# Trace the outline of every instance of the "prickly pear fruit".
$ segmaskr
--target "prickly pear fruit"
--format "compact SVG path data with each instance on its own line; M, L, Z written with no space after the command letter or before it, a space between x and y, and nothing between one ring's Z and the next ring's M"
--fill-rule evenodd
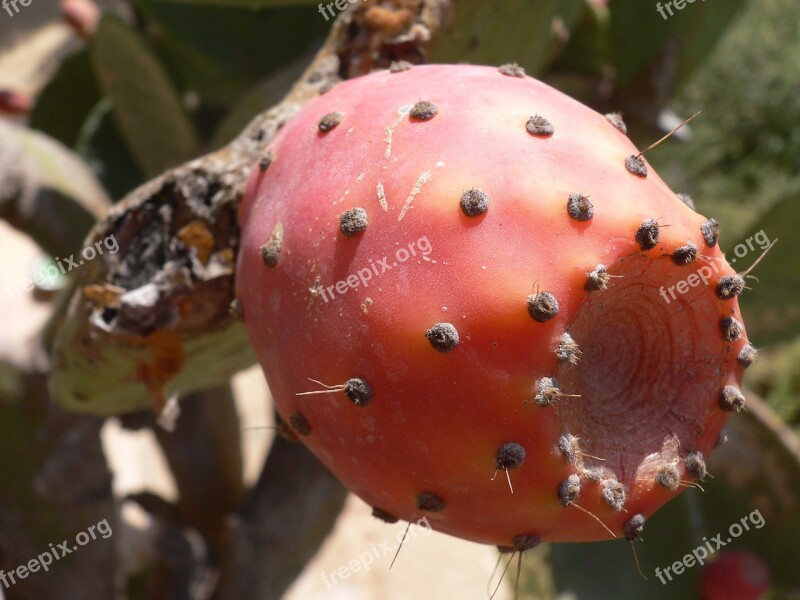
M750 552L743 550L725 550L710 563L703 567L699 582L700 593L703 600L760 600L769 588L769 569L762 559Z
M280 131L251 176L241 209L242 237L236 287L247 327L283 420L294 425L299 438L354 492L381 514L410 521L426 516L434 529L472 540L520 550L540 541L585 541L638 536L646 517L705 474L705 461L729 415L745 403L738 384L755 351L747 342L736 295L718 292L720 278L736 276L717 245L719 224L694 212L659 178L624 133L618 114L605 117L514 68L433 65L379 72L343 83L312 101Z

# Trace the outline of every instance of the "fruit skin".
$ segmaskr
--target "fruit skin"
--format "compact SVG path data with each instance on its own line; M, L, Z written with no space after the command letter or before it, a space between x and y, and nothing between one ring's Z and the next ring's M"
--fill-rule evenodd
M409 521L426 515L434 529L475 541L515 548L515 540L588 541L611 538L602 526L558 496L571 474L580 476L579 494L570 497L622 537L631 515L647 517L685 488L672 478L690 479L682 460L689 451L708 457L730 412L720 406L722 389L740 384L744 366L736 359L747 345L736 297L723 300L714 293L719 277L733 274L716 243L717 224L689 209L649 167L647 177L632 173L624 165L639 152L621 131L601 115L530 77L507 76L490 67L431 65L398 72L379 72L343 83L307 105L277 136L267 151L266 169L254 168L241 207L242 239L236 284L246 326L283 419L302 414L312 432L300 439L354 492L378 510ZM525 449L524 463L507 471L514 494L498 471L498 449L511 442ZM354 377L370 384L369 405L349 401L343 386ZM543 376L558 380L558 400L540 406L533 400ZM485 193L488 208L471 217L460 200L471 189ZM568 204L575 193L590 198L592 216L570 217ZM344 235L342 218L358 207L368 214L363 227ZM261 251L281 231L278 261L266 266ZM546 319L534 319L529 299L548 292ZM690 261L672 259L675 251L690 245L699 249ZM320 131L320 121L333 112L342 116L335 127ZM562 435L571 434L569 453L558 449ZM702 268L709 285L697 282Z
M759 600L767 590L769 586L769 569L762 559L750 552L742 550L725 550L714 561L704 566L699 581L700 592L702 600Z

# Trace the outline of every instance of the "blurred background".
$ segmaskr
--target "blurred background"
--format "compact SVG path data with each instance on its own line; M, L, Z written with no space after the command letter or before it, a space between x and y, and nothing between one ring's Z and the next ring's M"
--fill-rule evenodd
M53 338L73 288L64 274L28 283L70 249L78 251L92 224L134 189L168 169L232 143L255 116L281 101L323 45L334 24L315 3L302 0L29 0L25 7L17 0L0 7L0 322L0 547L0 568L10 571L107 516L115 524L113 537L88 543L47 573L34 573L1 591L8 598L55 598L81 598L183 598L390 599L487 598L501 578L497 551L435 533L411 539L390 572L388 556L331 587L321 576L405 530L371 518L369 507L335 487L304 488L302 460L270 485L327 495L297 553L253 554L253 561L269 556L278 575L240 596L224 595L221 584L240 568L225 559L231 529L256 513L252 491L265 476L264 462L277 436L268 391L259 367L243 370L227 385L186 395L174 435L158 425L146 393L131 404L106 393L80 415L46 386ZM699 110L702 114L648 154L648 160L673 189L691 196L698 211L721 221L723 250L744 272L771 241L781 239L754 269L741 302L750 339L761 351L745 379L750 410L732 417L727 442L712 458L704 493L692 488L655 514L636 548L642 579L628 541L543 546L523 556L519 597L533 599L715 599L800 598L800 300L800 3L796 0L717 0L656 3L649 0L464 0L444 3L443 24L422 41L415 28L431 5L420 0L365 1L335 13L355 46L366 32L381 33L370 64L341 61L339 77L388 66L387 56L417 61L500 65L514 60L535 76L602 112L622 111L631 139L643 149ZM765 522L736 538L705 567L693 567L664 586L653 574L756 510ZM494 598L513 598L517 563L514 559ZM214 463L213 479L193 478L204 458ZM213 432L217 426L230 433L224 439Z

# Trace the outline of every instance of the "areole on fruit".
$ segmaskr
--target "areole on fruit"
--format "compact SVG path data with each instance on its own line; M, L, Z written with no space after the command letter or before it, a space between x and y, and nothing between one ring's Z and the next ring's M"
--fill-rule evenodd
M519 551L520 540L585 541L638 536L646 519L700 475L728 417L744 403L738 388L743 371L756 356L744 333L736 294L720 294L720 279L735 276L718 247L719 224L692 211L657 175L626 136L620 116L605 117L514 68L433 65L376 73L342 83L307 105L273 140L265 170L254 168L241 209L243 240L238 263L237 294L244 310L245 323L282 417L297 428L302 442L385 520L427 518L435 530ZM666 303L658 290L681 283L710 260L718 263L709 281ZM352 400L345 387L355 380L369 386L368 402ZM412 254L410 241L428 239L429 254ZM504 469L508 486L491 480Z

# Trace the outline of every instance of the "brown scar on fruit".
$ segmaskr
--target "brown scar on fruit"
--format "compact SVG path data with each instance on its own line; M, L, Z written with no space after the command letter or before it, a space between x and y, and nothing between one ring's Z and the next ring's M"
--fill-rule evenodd
M608 113L604 115L608 122L622 133L627 135L627 127L622 117L622 112L614 112L612 113Z
M659 226L655 219L646 219L637 230L634 237L643 252L654 248L657 246L660 237Z
M714 247L718 241L720 233L720 223L715 219L711 218L702 223L700 227L703 238L708 247Z
M582 464L584 456L599 461L605 461L605 459L583 452L580 446L580 438L567 432L561 435L557 442L557 448L560 453L564 455L568 463L576 465L580 473L590 479L599 481L602 475L606 471L599 469L598 474L600 477L596 478L590 473L591 469L584 469Z
M513 61L512 63L507 63L499 67L498 71L500 74L512 77L524 78L526 74L525 69Z
M573 219L580 222L585 222L591 220L593 217L594 212L592 203L589 201L589 197L585 195L577 193L569 194L567 205L567 214Z
M536 394L534 395L533 402L542 407L549 406L561 398L580 398L579 394L563 394L560 390L557 380L553 377L543 377L536 381ZM530 403L526 400L524 404Z
M439 352L444 353L451 352L460 342L458 331L451 323L438 323L426 331L425 336L428 340L433 348Z
M687 265L693 262L697 256L697 246L691 241L687 241L686 245L678 247L672 254L671 257L674 263L678 265Z
M419 194L423 186L430 181L432 177L430 171L424 171L418 178L403 205L397 220L401 222L409 209L410 209L415 197Z
M738 387L731 385L727 385L721 390L719 398L719 404L722 410L727 412L740 411L745 407L746 399Z
M484 214L488 211L490 200L487 194L478 188L472 188L462 193L459 204L463 214L468 217L476 217Z
M632 541L641 539L640 536L646 522L646 518L640 512L630 517L623 525L623 532L627 540Z
M368 216L366 210L360 207L356 207L347 211L340 216L340 232L346 237L352 237L366 230L368 223Z
M509 442L502 445L497 451L495 457L495 463L496 469L492 481L496 478L498 470L503 469L505 472L509 488L513 495L513 489L509 472L509 469L516 469L521 467L525 461L526 453L524 447L517 443L513 442Z
M327 389L296 393L297 396L302 396L343 392L346 397L355 405L361 407L365 407L369 405L373 396L373 390L370 384L363 379L355 377L347 380L344 384L340 384L331 386L314 379L308 378L311 381Z
M601 498L616 512L623 510L626 497L625 488L616 478L608 478L601 481Z
M745 287L745 280L738 274L733 275L726 275L719 278L716 287L716 293L719 298L723 300L732 299L737 297L741 294Z
M418 510L429 512L440 512L446 508L446 502L439 496L431 492L423 492L418 495L416 502L416 506Z
M699 480L704 479L707 474L707 466L702 452L696 450L688 452L684 458L684 463L685 471L692 477Z
M593 291L606 290L612 278L622 278L622 276L609 274L605 265L603 264L598 264L592 271L586 272L587 280L584 285L584 290L589 291Z
M741 336L743 332L743 326L738 320L733 317L727 316L729 317L723 317L719 322L719 329L724 339L730 342L738 340Z
M269 240L261 247L261 256L264 263L267 267L274 268L278 264L282 248L283 232L283 228L282 224L278 223L273 230Z
M562 506L566 508L579 494L581 490L580 478L576 474L572 474L566 479L560 482L558 488L558 495Z
M328 113L322 117L318 124L318 130L322 133L326 133L334 128L339 125L342 121L344 114L340 112L332 112Z
M556 357L562 362L567 361L574 365L577 364L580 359L581 352L578 345L568 333L564 333L560 338L555 350Z
M412 119L422 121L428 121L437 115L439 110L438 106L428 101L420 101L414 104L409 112L409 117Z
M294 431L301 436L309 436L312 430L311 426L307 418L303 413L298 411L292 414L289 419L289 422Z
M566 457L568 463L572 464L575 463L579 452L579 439L575 436L569 433L565 433L560 436L557 443L558 450Z
M377 197L379 204L384 212L388 212L389 209L384 187L382 183L378 182L376 186L376 191Z
M743 368L747 368L751 366L756 360L758 356L758 351L753 345L748 343L741 350L737 358L738 362Z
M643 158L641 156L631 155L625 158L625 168L631 173L642 178L646 178L648 174L648 170Z
M526 129L529 134L538 137L551 137L554 133L554 126L549 120L537 114L529 118L526 124Z
M687 487L694 487L704 491L704 489L698 483L689 481L684 481L680 479L679 471L676 465L672 463L666 463L659 466L656 470L654 478L656 484L670 491L676 491L680 485Z
M547 291L542 291L537 293L529 295L527 301L528 313L532 319L540 323L546 322L556 317L559 311L559 306L557 301L553 294Z
M656 484L671 491L677 490L680 482L678 468L671 464L662 464L656 471L654 479Z

